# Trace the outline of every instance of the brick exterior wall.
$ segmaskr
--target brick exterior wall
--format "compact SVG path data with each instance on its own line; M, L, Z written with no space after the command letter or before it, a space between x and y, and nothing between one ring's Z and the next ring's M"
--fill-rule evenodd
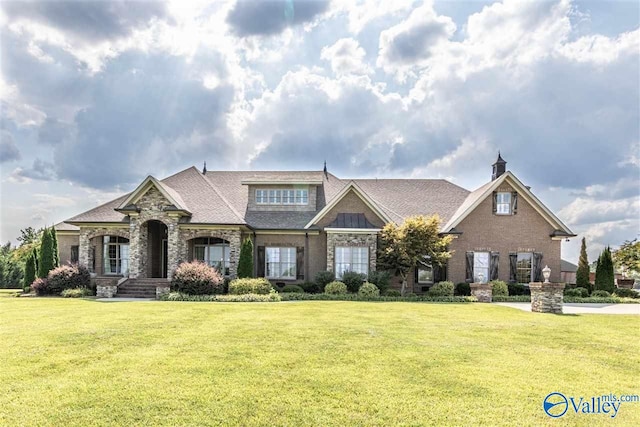
M75 235L63 234L57 233L58 247L59 257L61 265L65 264L71 261L71 246L79 246L79 233Z
M479 206L455 228L464 233L452 241L451 248L454 252L448 264L448 280L456 283L466 281L466 266L465 251L499 251L499 279L509 282L509 252L539 252L543 254L542 264L551 267L551 281L560 281L561 247L561 241L551 239L550 234L555 230L534 208L521 197L518 198L517 215L496 215L492 213L493 206L492 195L489 195ZM512 191L511 187L503 184L498 191Z
M248 185L248 204L247 209L250 211L299 211L305 211L307 212L316 211L317 186L313 185ZM294 189L308 190L308 204L304 205L282 205L260 204L256 203L256 189L272 189L279 190L288 189L286 190Z

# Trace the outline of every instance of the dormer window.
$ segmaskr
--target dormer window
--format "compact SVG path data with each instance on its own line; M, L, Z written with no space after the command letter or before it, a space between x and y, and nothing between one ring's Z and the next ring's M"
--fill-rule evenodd
M497 192L496 209L496 213L499 215L511 215L511 192Z
M308 205L308 189L257 189L255 193L256 200L256 204L261 205Z

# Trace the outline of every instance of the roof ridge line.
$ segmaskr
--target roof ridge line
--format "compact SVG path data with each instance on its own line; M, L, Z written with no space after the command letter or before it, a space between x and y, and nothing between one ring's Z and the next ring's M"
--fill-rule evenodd
M213 190L224 202L227 206L237 217L242 223L246 223L243 216L242 216L218 190L213 183L195 168L195 166L191 166L195 171Z

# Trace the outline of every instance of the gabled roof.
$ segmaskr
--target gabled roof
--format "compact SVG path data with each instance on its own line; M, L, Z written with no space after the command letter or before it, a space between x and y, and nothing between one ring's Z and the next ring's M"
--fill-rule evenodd
M508 171L496 179L486 184L469 194L466 199L460 206L442 229L444 233L452 230L458 225L483 201L497 189L500 185L506 181L518 191L519 196L523 198L550 224L563 236L570 237L575 236L567 226L560 220L520 181L509 171Z
M331 223L326 226L326 228L355 229L377 229L377 227L369 221L363 213L338 213L336 219Z
M352 180L345 186L305 225L305 228L310 228L327 214L332 209L336 206L338 202L344 198L349 192L352 192L358 196L379 218L385 222L390 222L392 221L388 214L381 209L379 205L375 202Z
M578 266L570 262L563 259L561 259L561 271L564 272L577 272Z
M178 210L189 212L189 210L182 198L174 189L159 181L150 174L135 190L128 195L128 197L115 209L122 210L130 209L135 206L135 204L152 186L156 187L165 198Z

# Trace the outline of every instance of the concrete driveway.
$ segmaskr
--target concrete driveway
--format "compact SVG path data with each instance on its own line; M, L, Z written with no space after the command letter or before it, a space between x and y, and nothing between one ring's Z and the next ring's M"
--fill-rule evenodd
M565 303L563 306L563 314L613 314L640 315L640 304L613 304L591 303ZM518 309L531 312L531 303L522 303L500 302L494 304Z

